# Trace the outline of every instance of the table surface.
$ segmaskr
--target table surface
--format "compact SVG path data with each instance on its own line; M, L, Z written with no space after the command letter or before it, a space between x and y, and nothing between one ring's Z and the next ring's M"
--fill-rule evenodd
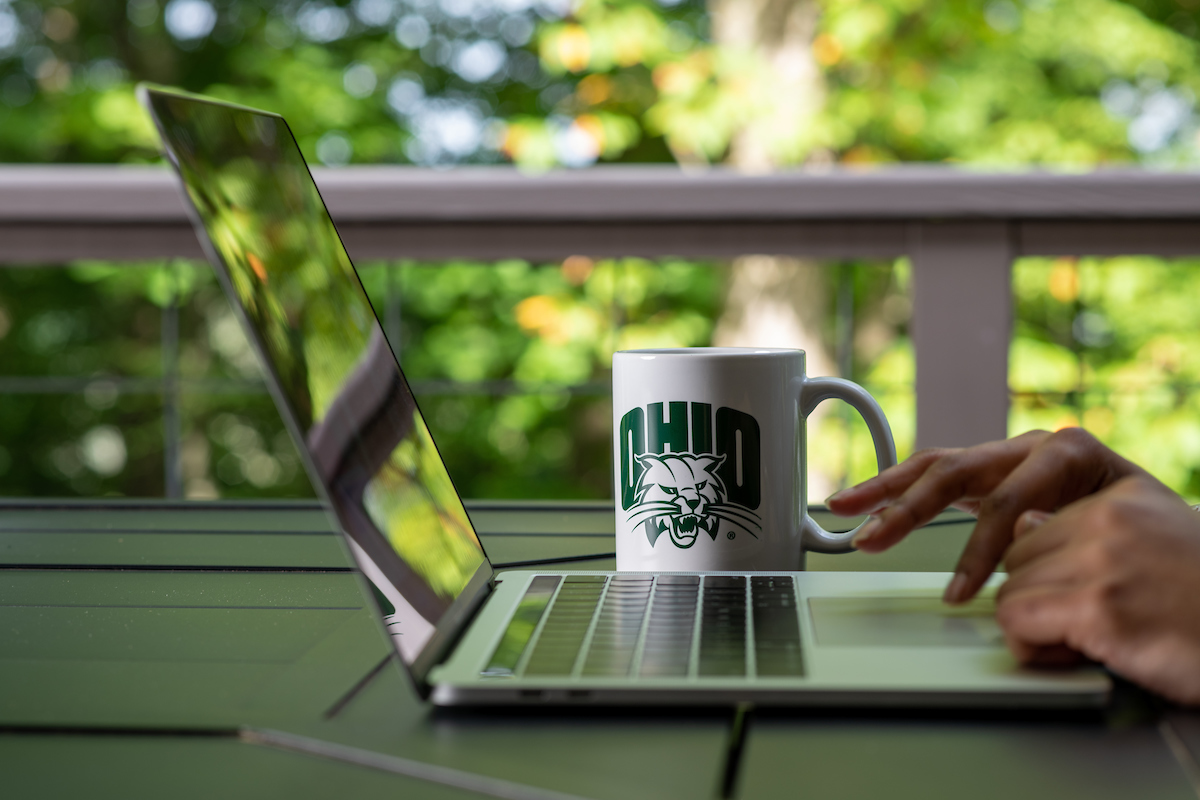
M1112 707L1098 714L781 711L768 709L473 711L435 709L417 698L384 642L324 510L312 503L180 503L145 501L0 501L0 775L11 796L173 797L250 796L319 797L389 791L425 798L641 798L768 797L1194 798L1200 795L1200 718L1131 689L1119 691ZM610 505L531 503L472 503L470 510L490 557L499 568L546 564L561 568L613 569L613 513ZM949 570L973 524L968 516L948 513L887 555L810 556L809 569Z

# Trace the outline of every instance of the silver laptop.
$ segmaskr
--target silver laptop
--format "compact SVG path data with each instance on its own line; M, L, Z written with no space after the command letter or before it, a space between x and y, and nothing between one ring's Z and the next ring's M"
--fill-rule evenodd
M286 122L278 115L143 86L140 96L158 125L167 153L182 180L200 239L268 372L268 382L316 487L333 510L353 558L373 587L382 623L421 695L443 705L516 704L727 704L740 701L802 705L1090 706L1105 703L1111 683L1098 667L1061 673L1023 670L1010 657L994 619L990 593L963 607L946 608L937 600L947 576L936 573L637 573L525 571L494 573Z

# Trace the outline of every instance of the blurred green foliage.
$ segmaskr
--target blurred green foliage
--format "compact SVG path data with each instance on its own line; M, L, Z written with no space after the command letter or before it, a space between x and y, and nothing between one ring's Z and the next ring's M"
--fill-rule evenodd
M137 162L157 159L154 136L131 91L143 78L276 110L290 119L306 156L315 163L515 164L533 170L608 162L719 163L728 159L740 135L755 128L774 166L939 161L992 169L1037 165L1073 169L1118 163L1178 166L1197 162L1200 6L1168 0L797 0L812 15L796 63L812 67L807 113L779 114L795 96L768 55L786 31L759 30L766 47L731 44L713 11L738 1L656 0L97 0L0 0L0 162ZM624 345L706 343L722 310L728 265L581 259L560 264L360 264L464 495L608 496L607 352ZM150 387L171 360L162 352L162 322L177 311L183 479L193 496L309 492L229 309L202 265L89 266L0 272L0 351L6 375L72 377L88 388L38 396L11 379L0 398L0 492L161 494L164 394ZM1194 356L1196 264L1144 259L1022 260L1014 272L1017 317L1011 359L1012 431L1081 423L1188 494L1200 495ZM845 373L880 394L905 452L912 442L912 352L907 337L907 263L835 265L825 340ZM811 457L839 482L867 475L874 467L862 425L840 411L824 421ZM108 474L118 449L126 466Z
M1015 433L1030 429L1083 425L1124 455L1150 468L1158 477L1190 497L1200 496L1200 347L1200 312L1194 299L1200 292L1200 262L1193 260L1166 261L1142 257L1104 259L1023 259L1015 269L1015 284L1025 304L1010 360L1010 385L1015 393L1010 425Z
M365 286L393 342L401 342L400 358L461 492L472 497L601 498L611 496L611 357L613 350L637 347L688 346L708 343L720 305L724 266L716 264L574 257L561 264L534 265L518 260L489 264L471 262L367 264L360 267Z
M0 11L0 160L25 162L140 161L156 159L155 138L132 96L135 81L149 80L276 110L290 119L307 157L323 163L482 163L512 160L533 168L610 161L722 160L735 134L796 99L778 95L778 69L758 47L716 43L708 9L698 0L380 0L277 2L262 0L65 0L3 0ZM1159 0L949 0L797 0L790 5L811 7L815 25L802 44L816 72L817 111L767 134L775 163L941 160L979 164L1080 166L1137 159L1174 163L1195 161L1195 95L1200 86L1195 37L1200 7ZM763 30L763 42L786 34Z
M66 268L36 265L0 270L0 388L0 486L5 495L102 495L161 496L165 495L163 322L174 314L179 334L176 358L179 458L185 494L195 497L312 496L293 445L262 382L258 365L208 265L181 262L120 265L85 263Z

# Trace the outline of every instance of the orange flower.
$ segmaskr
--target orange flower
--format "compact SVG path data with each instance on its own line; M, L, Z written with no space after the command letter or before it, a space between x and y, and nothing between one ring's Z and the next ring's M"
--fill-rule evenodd
M832 66L840 61L844 53L843 47L837 39L828 33L822 33L815 38L812 47L813 55L819 64L826 67Z
M263 283L267 283L267 273L263 262L253 253L247 253L247 259L254 273Z
M586 133L595 144L597 153L604 153L605 137L602 121L596 116L591 114L585 114L575 118L575 125Z
M578 72L586 68L590 62L591 52L591 42L588 33L581 25L568 25L563 28L556 39L556 49L558 58L565 68L572 72Z
M1075 260L1071 258L1060 258L1053 263L1048 280L1048 288L1052 297L1060 303L1069 303L1077 299L1079 295L1079 276Z
M561 269L563 275L570 284L577 286L582 285L590 275L594 267L594 261L590 258L580 255L573 255L563 261Z
M576 93L583 102L589 105L596 105L605 101L611 96L612 82L606 75L594 74L581 79L576 89Z
M561 314L557 304L553 298L545 295L535 295L524 299L515 306L514 310L517 323L524 331L540 333L555 326L559 320Z

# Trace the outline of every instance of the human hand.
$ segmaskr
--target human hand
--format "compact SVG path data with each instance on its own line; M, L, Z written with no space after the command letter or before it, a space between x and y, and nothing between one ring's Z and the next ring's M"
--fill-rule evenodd
M1010 575L997 594L997 617L1012 652L1024 663L1043 665L1068 663L1086 655L1124 677L1178 702L1200 705L1200 599L1195 592L1200 583L1200 516L1173 492L1151 477L1124 478L1101 492L1077 502L1052 515L1037 511L1024 512L1016 525L1016 539L1004 561Z
M854 539L854 546L865 552L880 552L896 544L914 529L930 521L945 508L953 506L978 516L977 524L957 564L955 575L945 591L945 601L955 603L971 599L994 571L1013 539L1014 524L1025 510L1054 511L1130 475L1148 476L1142 469L1114 453L1081 428L1071 428L1052 433L1037 430L1014 438L963 449L924 449L872 479L835 494L827 500L831 512L845 516L872 514L875 518L866 524Z

